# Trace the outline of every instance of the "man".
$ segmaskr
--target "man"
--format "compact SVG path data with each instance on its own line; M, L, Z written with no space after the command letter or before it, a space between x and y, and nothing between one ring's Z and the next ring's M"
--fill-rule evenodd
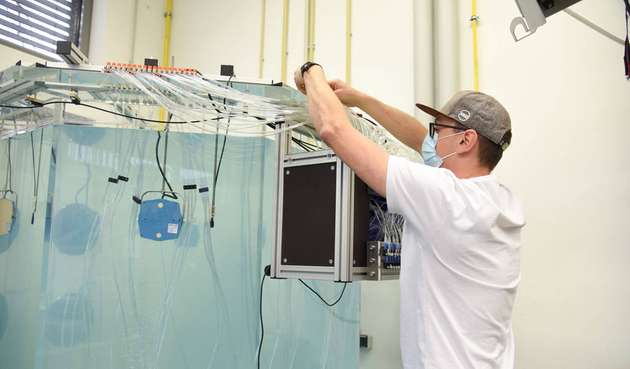
M321 66L307 62L295 75L296 86L307 95L309 113L320 136L355 173L375 191L386 197L390 211L404 215L406 221L402 244L402 260L400 280L400 342L404 369L514 368L514 341L511 326L511 313L520 275L520 233L525 221L518 201L491 173L511 140L510 114L494 99L482 93L464 92L456 95L441 112L424 105L416 105L437 119L428 131L412 117L337 81L328 82ZM403 143L422 153L425 164L419 164L388 155L382 148L365 138L350 125L342 104L359 107L373 117Z

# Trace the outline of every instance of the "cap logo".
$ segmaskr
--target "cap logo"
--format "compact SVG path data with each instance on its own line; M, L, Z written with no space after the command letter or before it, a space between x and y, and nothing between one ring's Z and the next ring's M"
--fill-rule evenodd
M470 119L471 113L467 110L461 110L458 114L458 119L463 122L464 122Z

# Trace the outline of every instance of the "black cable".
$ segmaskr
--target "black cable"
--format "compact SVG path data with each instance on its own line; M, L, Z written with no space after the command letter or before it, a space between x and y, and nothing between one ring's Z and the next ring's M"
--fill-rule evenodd
M40 138L38 159L37 170L35 168L35 150L34 145L33 130L30 135L32 152L33 174L34 200L34 206L31 218L31 224L34 225L35 215L37 210L38 198L38 192L40 175L41 163L41 159L43 143L43 138L44 130L42 129L40 133Z
M50 102L42 103L35 106L18 106L0 105L0 108L23 109L33 109L40 108L46 105L55 104L72 104L86 107L108 113L114 115L126 118L133 119L145 122L153 123L172 124L192 124L205 122L212 121L217 121L223 118L222 117L218 117L205 120L181 121L166 121L143 118L136 117L114 111L102 108L92 105L83 103L76 101L52 101Z
M44 103L37 103L37 105L31 106L20 106L0 105L0 108L21 109L35 109L43 107L47 105L56 104L72 104L86 107L118 116L150 123L173 124L193 124L214 121L219 121L225 117L217 117L204 120L180 121L164 121L145 118L141 118L102 108L92 105L83 103L78 100L73 101L52 101ZM284 123L284 120L267 123L272 128L279 123ZM253 118L264 121L266 119L252 115ZM221 113L221 111L213 104L217 112ZM212 96L208 94L211 101L213 101ZM232 116L231 113L228 118Z
M297 144L300 147L307 152L309 152L313 151L313 149L306 147L302 141L298 140L293 140L293 142Z
M343 296L347 286L348 282L344 282L344 285L340 295L333 303L329 303L321 297L321 295L301 279L297 279L313 293L325 304L330 307L332 307L339 303Z
M214 98L213 100L212 94L208 93L208 97L212 105L217 113L221 114L222 113L220 109L218 108L217 107L214 103Z
M20 109L32 109L39 108L43 106L45 104L42 104L42 106L16 106L4 105L0 105L0 108ZM48 102L50 103L45 103L46 105L54 103L57 103L55 102Z
M309 152L314 151L319 149L318 147L312 144L302 140L300 140L294 137L291 137L292 141L297 145L304 149L305 151Z
M364 115L360 113L356 113L356 115L370 123L375 126L378 126L378 124L372 120L364 116Z
M34 109L43 107L47 105L60 104L67 104L65 103L71 104L74 102L70 101L66 101L58 100L40 103L42 102L36 102L32 101L30 102L34 105L30 106L20 106L4 105L0 105L0 108L21 109Z
M114 111L87 104L82 103L78 102L80 103L75 103L76 105L88 107L97 110L123 117L151 123L172 124L186 124L199 123L207 121L217 120L221 118L214 118L206 120L181 121L169 121L157 120L145 118L140 118L128 115Z
M218 152L218 143L219 127L217 124L217 131L215 135L214 152L214 159L213 178L212 197L212 201L210 210L211 214L210 219L210 227L213 228L214 226L215 203L214 202L216 190L217 176ZM212 99L210 95L209 93L210 99Z
M316 145L306 141L300 140L299 141L300 143L306 146L311 148L312 149L318 149L320 148Z
M260 292L259 313L261 330L261 334L259 344L257 355L257 368L260 369L260 361L262 348L264 337L263 311L263 291L264 283L266 276L265 272L263 275L261 282Z
M30 138L32 155L32 159L33 177L33 186L34 196L38 195L37 194L36 185L36 173L35 152L35 147L33 135L33 131L31 131L30 134Z
M158 137L156 141L155 150L155 154L157 165L163 180L169 188L170 194L164 194L163 192L163 196L165 196L169 197L173 199L177 199L177 197L174 193L173 189L166 176L161 164L159 156L159 146L161 139L161 131L158 130L157 133Z
M218 164L216 171L216 174L214 182L215 187L218 181L218 176L220 171L223 158L226 145L227 138L229 130L230 120L230 118L228 118L227 126L226 129L223 142Z
M259 317L261 329L261 333L260 338L257 355L257 369L260 369L260 363L262 348L264 340L264 331L263 308L263 300L264 282L268 272L270 273L270 268L271 267L267 266L261 280L260 289L259 312ZM301 279L297 279L312 292L325 304L330 307L334 306L340 302L343 296L347 286L348 282L344 282L344 285L340 295L333 303L329 303L322 298L318 293Z
M217 172L215 177L215 181L214 185L216 186L217 180L218 182L218 177L221 166L222 161L226 144L229 129L231 116L232 115L228 114L227 123L224 139L222 145L222 147L219 162L217 168ZM227 82L227 85L230 86L231 80L234 76L233 74L232 76L230 76ZM226 98L225 97L223 103L225 106L226 102Z
M170 131L169 126L170 125L166 124L165 131L165 136L163 162L164 168L163 166L164 174L163 178L162 187L162 192L164 189L165 182L164 178L166 178L168 151L169 131ZM169 113L168 117L168 121L172 120L173 113ZM162 199L166 196L163 192L162 197Z
M218 136L219 128L217 124L217 133L215 137L215 169L213 181L213 186L211 208L212 213L211 214L210 225L212 229L214 226L214 221L216 198L216 188L218 181L219 174L224 154L229 130L231 119L231 114L228 114L227 120L227 124L225 133L222 145L220 156L217 165L218 143ZM230 86L231 79L235 76L231 75L227 82L227 86ZM225 107L226 101L225 96L223 100L223 104ZM211 94L208 94L209 99L213 101ZM215 107L216 111L220 113L220 110Z

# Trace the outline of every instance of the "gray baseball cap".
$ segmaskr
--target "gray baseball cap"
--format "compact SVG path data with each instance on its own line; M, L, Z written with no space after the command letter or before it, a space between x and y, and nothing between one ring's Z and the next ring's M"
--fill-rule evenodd
M496 99L484 93L472 91L461 91L453 96L446 104L441 111L432 108L422 104L416 104L416 106L426 113L436 118L443 118L448 120L452 120L466 127L473 129L497 145L505 152L510 143L511 135L511 120L508 112Z

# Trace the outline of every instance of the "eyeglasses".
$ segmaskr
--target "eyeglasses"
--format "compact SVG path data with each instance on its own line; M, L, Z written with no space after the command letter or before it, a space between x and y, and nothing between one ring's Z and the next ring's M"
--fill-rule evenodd
M437 123L438 122L433 122L429 124L429 134L431 138L433 138L436 132L436 127L450 128L463 131L470 129L466 127L450 125Z

